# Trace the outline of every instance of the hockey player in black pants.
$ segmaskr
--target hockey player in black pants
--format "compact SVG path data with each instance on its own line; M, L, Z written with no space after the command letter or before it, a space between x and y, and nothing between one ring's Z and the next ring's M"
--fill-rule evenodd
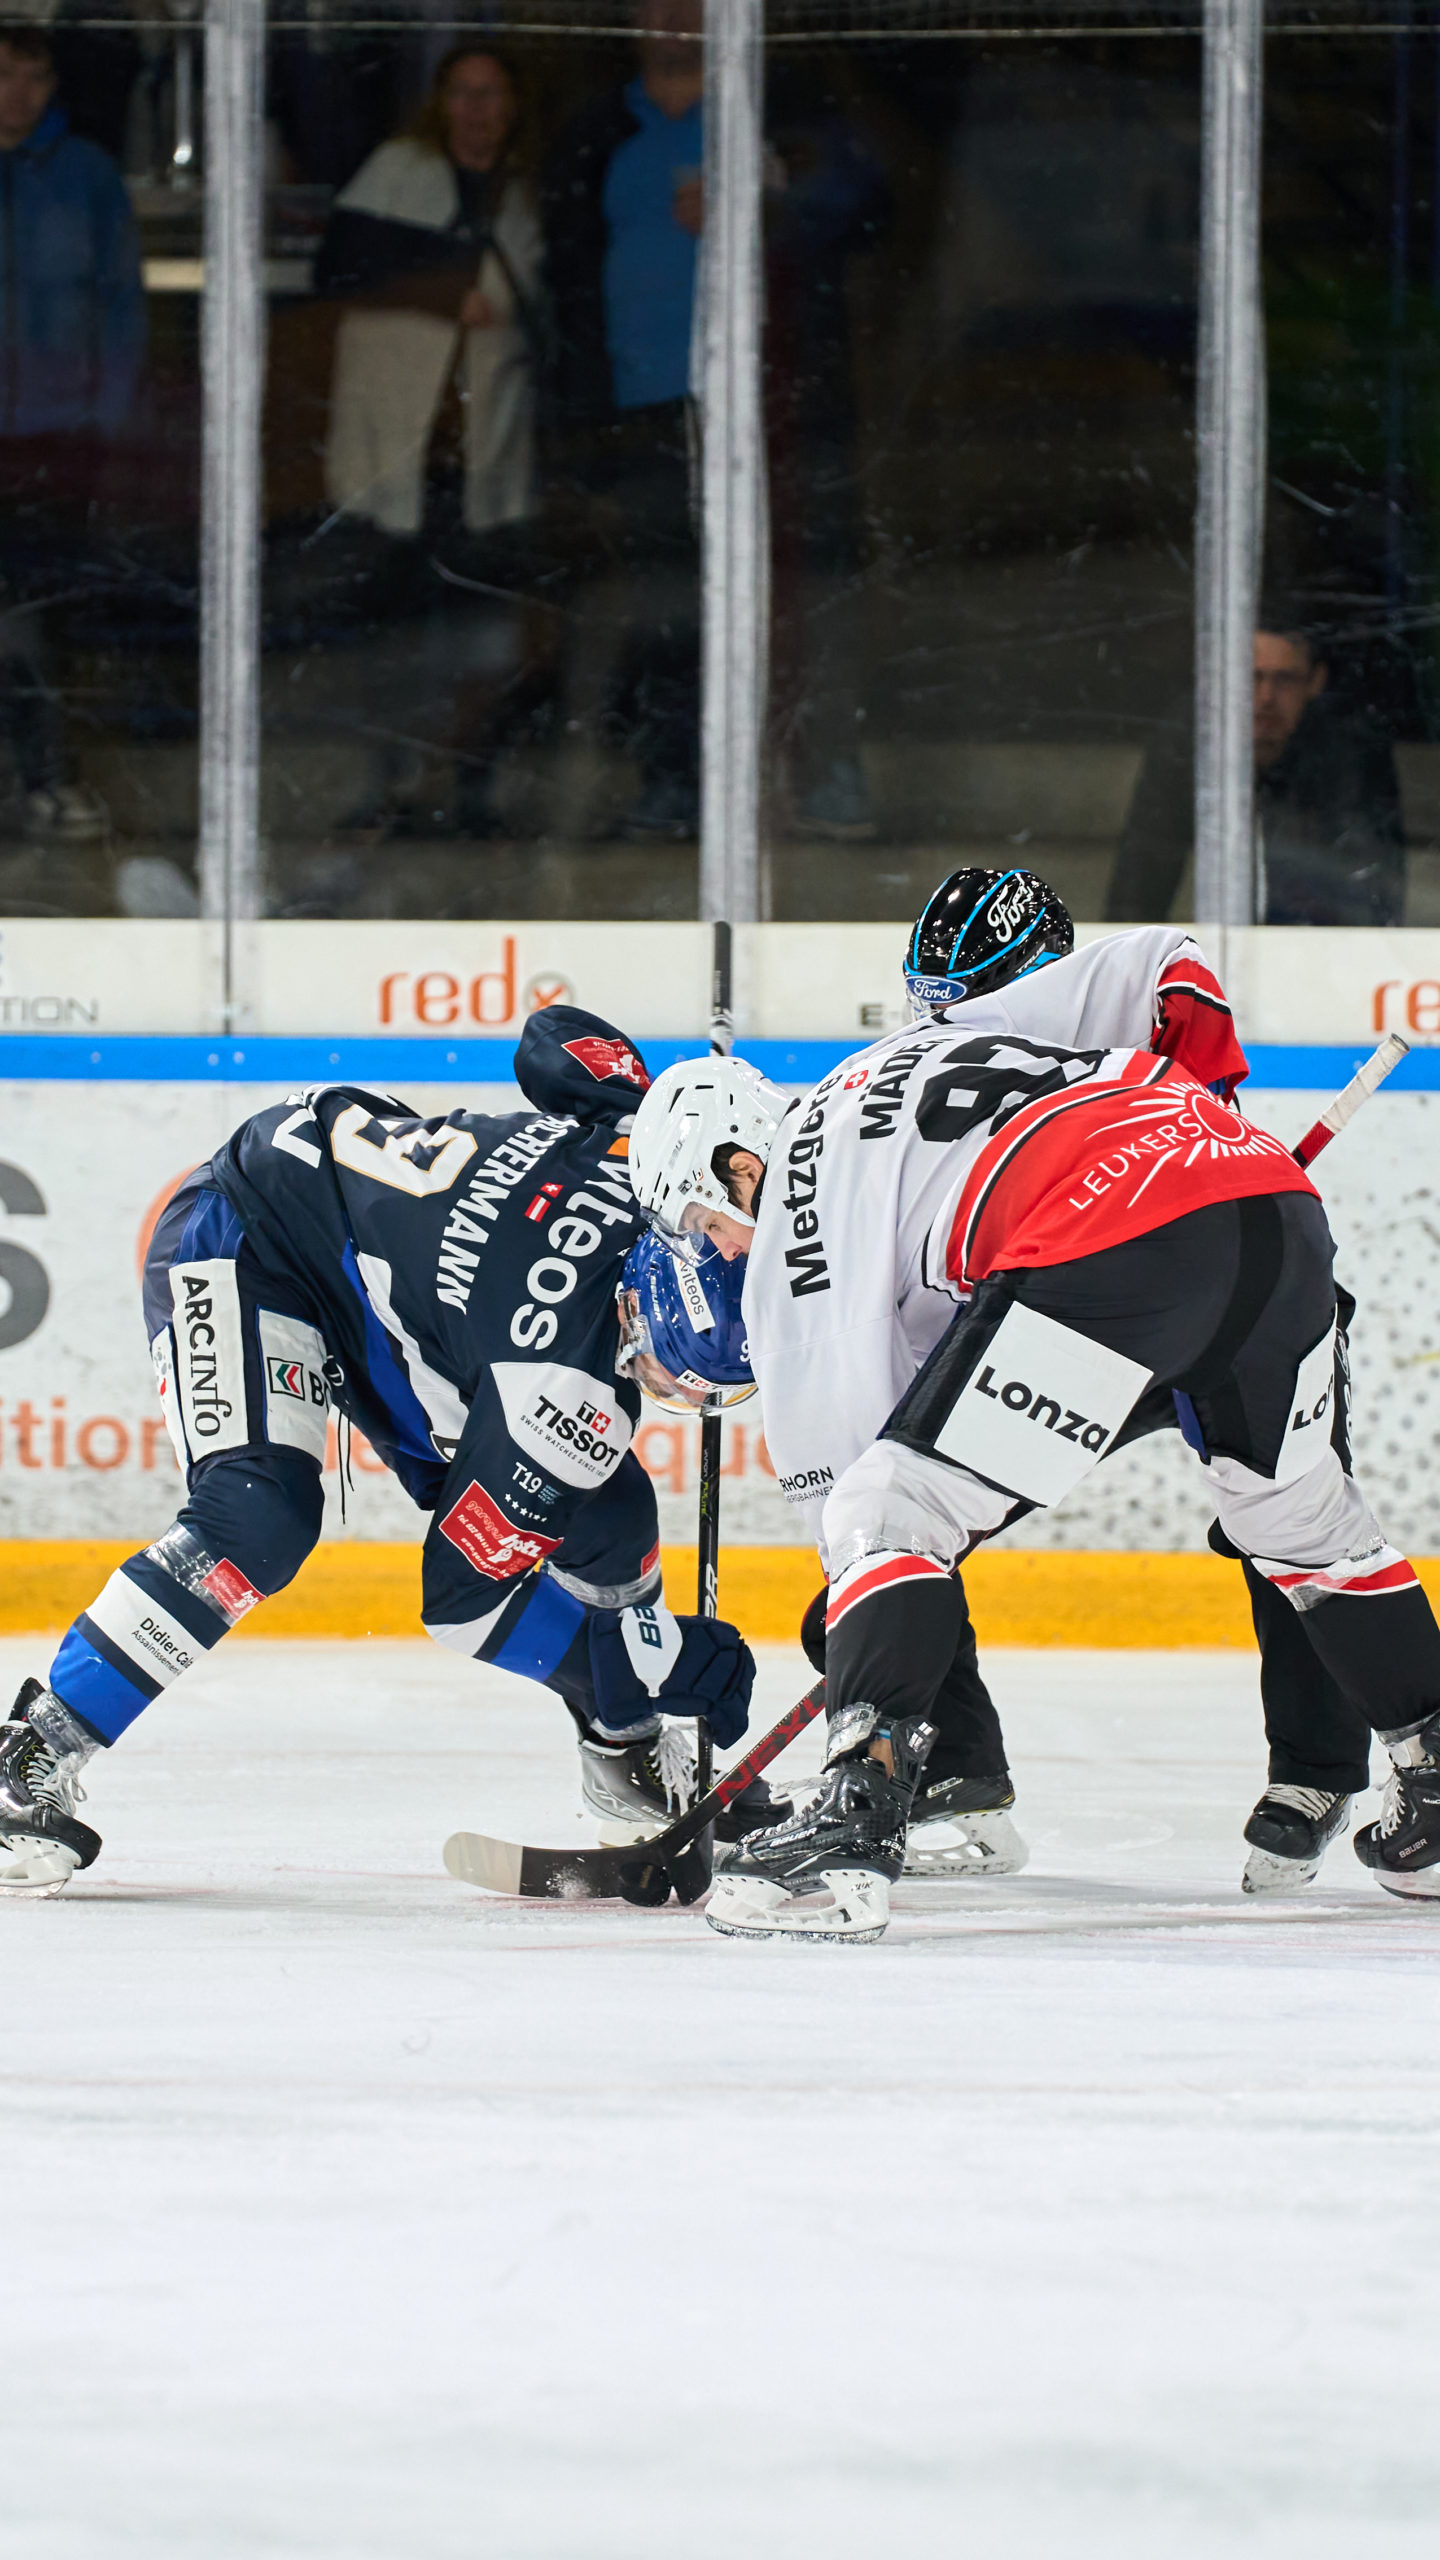
M794 1109L738 1060L671 1068L641 1104L632 1138L631 1178L655 1225L675 1238L749 1258L743 1308L776 1472L827 1482L821 1525L827 1577L828 1780L814 1805L739 1847L706 1912L723 1932L873 1938L882 1933L934 1734L933 1705L963 1623L956 1568L973 1547L1030 1508L1054 1505L1106 1454L1149 1389L1183 1396L1226 1538L1290 1607L1328 1675L1390 1749L1394 1772L1383 1817L1356 1841L1360 1856L1396 1891L1440 1888L1440 1629L1407 1561L1388 1545L1330 1439L1337 1331L1331 1243L1319 1197L1279 1140L1247 1122L1166 1057L1129 1049L1069 1051L1018 1038L959 1039L947 1025L900 1034L841 1066ZM934 1347L915 1375L912 1349L928 1322ZM933 1308L959 1306L935 1341Z
M516 1077L533 1108L491 1119L460 1110L428 1122L391 1098L339 1086L299 1095L248 1120L163 1212L146 1265L143 1302L162 1404L189 1491L175 1523L119 1569L63 1639L46 1682L28 1681L0 1737L0 1891L55 1894L101 1845L76 1812L81 1771L253 1607L291 1581L320 1536L327 1413L332 1407L363 1432L433 1522L424 1544L422 1620L443 1646L540 1681L563 1698L579 1733L583 1793L607 1837L622 1841L665 1826L693 1797L693 1756L663 1717L705 1717L722 1746L744 1732L754 1662L733 1626L669 1613L661 1594L654 1491L630 1448L640 1394L618 1370L617 1282L641 1224L626 1175L627 1129L648 1082L640 1054L605 1022L568 1007L532 1015L517 1049ZM767 1795L741 1798L740 1824L774 1819Z
M958 1036L1013 1036L1050 1045L1147 1048L1174 1059L1221 1097L1230 1100L1249 1072L1223 989L1184 928L1158 925L1106 936L1076 953L1070 914L1041 875L1018 867L1000 873L971 866L947 876L923 907L905 949L903 968L912 1018L952 1026ZM1269 1752L1269 1783L1243 1828L1249 1851L1242 1881L1247 1893L1285 1890L1314 1880L1328 1841L1345 1826L1352 1795L1368 1785L1370 1726L1329 1675L1287 1603L1214 1525L1210 1543L1242 1564L1261 1656L1261 1690ZM967 1617L956 1658L935 1705L938 1730L912 1816L906 1872L1014 1872L1027 1855L1008 1813L1013 1800L997 1718L979 1670ZM1184 1402L1158 1387L1140 1400L1111 1451L1161 1430L1195 1431ZM1343 1465L1349 1469L1347 1335L1354 1302L1339 1288L1333 1439ZM801 1640L823 1670L823 1618L812 1612Z

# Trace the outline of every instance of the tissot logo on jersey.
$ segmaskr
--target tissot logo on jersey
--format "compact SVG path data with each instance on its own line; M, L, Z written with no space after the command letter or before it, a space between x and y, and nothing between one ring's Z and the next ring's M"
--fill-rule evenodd
M548 1473L573 1486L591 1488L605 1481L613 1472L631 1442L632 1424L595 1378L563 1363L499 1362L491 1370L512 1441L542 1461Z

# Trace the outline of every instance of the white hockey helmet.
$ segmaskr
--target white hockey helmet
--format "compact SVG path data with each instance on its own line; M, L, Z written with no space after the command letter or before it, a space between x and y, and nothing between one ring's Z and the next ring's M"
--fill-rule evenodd
M702 1238L704 1215L715 1210L751 1226L755 1220L735 1207L712 1165L713 1152L723 1144L743 1148L767 1162L774 1136L789 1106L789 1097L741 1058L717 1056L674 1064L655 1079L641 1101L630 1133L628 1162L632 1186L653 1227L693 1258Z

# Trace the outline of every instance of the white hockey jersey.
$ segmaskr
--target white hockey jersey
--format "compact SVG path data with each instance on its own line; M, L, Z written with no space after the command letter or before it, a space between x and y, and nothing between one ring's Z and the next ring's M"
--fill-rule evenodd
M1178 927L1154 924L1111 935L1046 966L994 993L962 1001L950 1007L942 1019L967 1034L1008 1033L1073 1048L1150 1048L1176 1059L1203 1083L1221 1085L1228 1095L1248 1072L1225 995L1194 939Z
M871 1442L952 1318L971 1280L993 1264L997 1199L1019 1217L1017 1259L1058 1260L1116 1241L1126 1222L1105 1178L1055 1225L1052 1170L1071 1161L1070 1135L1041 1137L1057 1109L1071 1115L1087 1088L1100 1111L1149 1114L1130 1189L1147 1177L1148 1201L1132 1231L1237 1191L1284 1187L1299 1171L1281 1147L1211 1101L1200 1086L1231 1087L1246 1071L1223 995L1192 940L1164 926L1117 935L998 994L953 1008L944 1022L901 1030L845 1061L787 1115L772 1151L746 1277L744 1311L770 1456L782 1490L819 1541L821 1508L834 1482ZM1194 1155L1183 1196L1174 1191L1176 1149L1150 1140L1179 1110L1214 1114L1214 1126L1187 1125L1180 1157ZM1184 1057L1183 1096L1166 1060ZM982 1261L964 1265L965 1236ZM1017 1183L1018 1140L1027 1165ZM1066 1245L1067 1226L1086 1238Z

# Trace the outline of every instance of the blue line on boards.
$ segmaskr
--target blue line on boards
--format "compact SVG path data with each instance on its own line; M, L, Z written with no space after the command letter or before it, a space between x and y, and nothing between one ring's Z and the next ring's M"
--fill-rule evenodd
M50 1080L286 1084L352 1083L389 1088L411 1084L493 1084L511 1081L515 1043L505 1038L454 1041L398 1037L217 1037L0 1033L0 1078L30 1081ZM1248 1051L1253 1089L1336 1091L1371 1052L1368 1041L1347 1045L1252 1045ZM860 1041L755 1039L740 1042L744 1055L781 1084L809 1085L864 1043ZM1440 1048L1419 1047L1402 1062L1386 1085L1388 1091L1440 1091ZM652 1073L682 1058L708 1054L707 1037L641 1040Z

